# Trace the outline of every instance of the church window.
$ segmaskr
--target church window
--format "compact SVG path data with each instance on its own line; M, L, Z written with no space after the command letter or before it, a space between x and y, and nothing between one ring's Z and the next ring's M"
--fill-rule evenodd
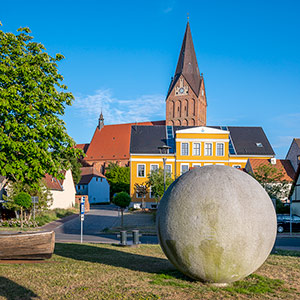
M204 155L207 156L212 156L212 143L205 143L204 150Z
M187 156L188 155L189 155L188 147L188 143L182 143L181 146L181 155Z
M201 153L200 143L193 143L193 155L195 156L199 156L201 155L200 151Z
M216 155L219 156L224 156L224 144L222 143L217 143L216 146Z

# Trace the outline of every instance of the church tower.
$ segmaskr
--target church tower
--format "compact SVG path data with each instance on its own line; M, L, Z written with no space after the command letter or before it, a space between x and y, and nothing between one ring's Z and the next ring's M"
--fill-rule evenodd
M177 65L174 77L171 80L166 100L166 125L185 126L206 126L206 113L207 105L203 74L199 72L196 56L193 44L189 22L188 21L187 25Z

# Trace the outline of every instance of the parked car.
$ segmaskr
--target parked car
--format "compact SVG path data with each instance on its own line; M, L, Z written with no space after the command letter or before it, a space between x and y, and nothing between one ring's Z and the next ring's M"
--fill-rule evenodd
M277 217L277 229L278 233L281 233L285 231L290 231L290 215L282 214L278 214ZM300 231L300 217L296 215L292 215L292 231Z

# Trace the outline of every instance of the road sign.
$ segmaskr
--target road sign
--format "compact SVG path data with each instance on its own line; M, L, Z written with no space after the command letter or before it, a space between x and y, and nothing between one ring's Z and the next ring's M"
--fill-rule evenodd
M33 196L32 195L31 200L33 204L37 204L39 201L38 200L38 196Z
M84 221L84 214L82 214L81 217L81 221Z
M81 206L80 213L83 215L85 211L85 206L83 202L81 202Z

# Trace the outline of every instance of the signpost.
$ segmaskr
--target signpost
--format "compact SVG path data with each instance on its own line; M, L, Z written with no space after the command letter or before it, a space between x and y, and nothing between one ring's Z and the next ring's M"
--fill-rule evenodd
M81 197L80 208L80 213L81 229L81 244L83 241L83 225L84 219L85 203L85 197L83 196Z

